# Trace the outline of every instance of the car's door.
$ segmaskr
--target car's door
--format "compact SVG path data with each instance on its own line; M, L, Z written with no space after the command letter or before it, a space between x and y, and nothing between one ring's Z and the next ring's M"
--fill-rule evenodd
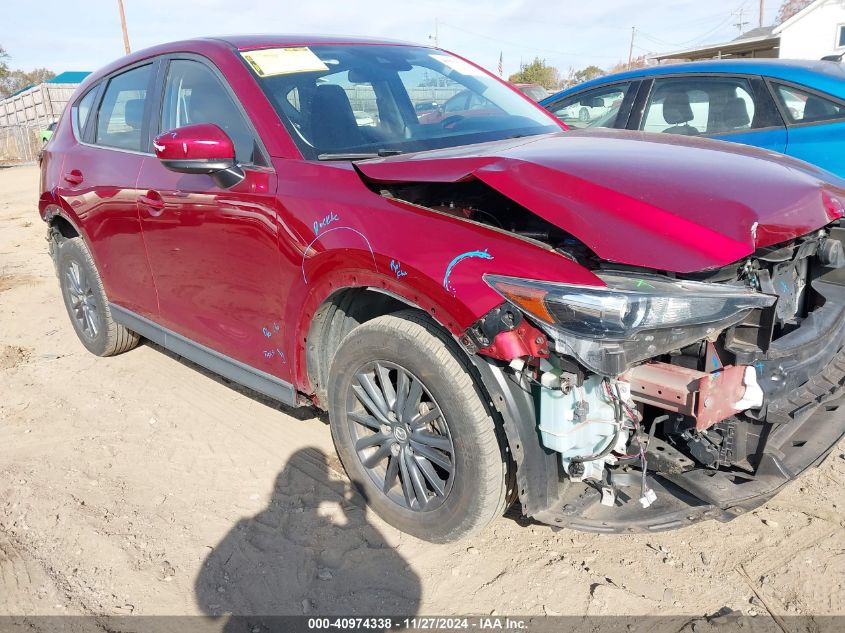
M625 128L636 96L639 81L626 81L604 85L568 95L544 105L544 107L570 127L578 129L592 127Z
M788 137L786 153L821 167L845 178L845 102L827 94L817 92L802 86L772 81L770 84L781 111L788 124L787 133Z
M215 123L235 142L236 158L246 175L243 181L229 189L221 189L209 175L175 173L167 169L155 158L145 161L137 182L142 190L140 216L159 295L161 322L165 327L219 353L276 376L288 377L287 358L280 342L285 291L281 286L277 212L275 198L276 178L260 142L243 109L218 70L201 57L181 56L168 58L162 63L159 114L152 126L162 132L195 123Z
M155 62L147 61L119 71L96 84L72 105L72 124L77 142L66 150L58 194L70 206L89 244L110 301L148 318L156 318L158 311L156 294L138 217L136 180L146 156L151 156L147 114L150 108L150 94L156 70Z
M641 116L629 126L644 131L706 137L746 144L781 152L786 149L786 129L774 103L762 79L754 76L714 75L682 75L651 80Z

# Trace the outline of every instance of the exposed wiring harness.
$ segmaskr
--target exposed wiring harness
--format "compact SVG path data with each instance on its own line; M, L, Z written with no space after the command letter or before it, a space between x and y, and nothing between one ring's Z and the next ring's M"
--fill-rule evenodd
M618 424L616 436L609 446L614 446L623 422L622 410L626 413L634 428L634 435L632 439L637 441L638 453L625 454L618 456L622 459L627 459L639 457L641 470L641 493L640 502L643 507L649 507L656 499L656 495L652 489L647 486L647 463L646 448L655 428L653 424L647 440L643 441L643 438L640 413L632 409L623 399L618 382L613 389L606 378L602 383L606 394L612 403L617 413L617 420Z

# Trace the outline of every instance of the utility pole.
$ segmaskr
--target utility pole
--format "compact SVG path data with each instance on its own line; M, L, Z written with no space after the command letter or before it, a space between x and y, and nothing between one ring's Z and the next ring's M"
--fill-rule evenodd
M631 29L631 37L629 49L628 63L627 66L630 70L632 63L633 55L633 51L636 27L632 26Z
M439 18L435 18L434 23L435 24L434 35L429 35L429 39L433 40L436 48L439 48Z
M744 27L750 24L746 21L743 21L744 8L741 7L738 12L739 22L734 24L739 30L740 36L744 31Z
M121 23L124 45L126 55L127 53L128 55L131 51L127 28L125 14L124 9L123 0L117 0L119 11Z
M758 25L759 27L763 27L764 15L764 0L759 0L759 14Z

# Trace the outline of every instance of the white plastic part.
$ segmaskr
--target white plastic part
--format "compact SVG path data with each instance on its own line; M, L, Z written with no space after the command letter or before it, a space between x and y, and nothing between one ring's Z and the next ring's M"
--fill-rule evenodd
M568 474L574 457L588 458L603 452L619 431L613 450L624 451L630 432L619 427L613 402L607 394L601 377L589 376L581 387L572 389L567 393L551 388L552 384L560 384L560 368L542 375L539 402L539 428L543 445L560 453L564 469ZM583 473L570 478L574 481L589 479L602 481L606 463L615 463L616 459L609 450L606 456L581 462ZM624 401L628 401L630 392L629 384L617 381L610 381L615 396L617 384Z
M561 380L560 376L552 372L546 372L541 375L540 380L542 386L548 389L560 389L561 385Z
M603 486L602 489L602 493L601 504L605 506L613 507L615 505L616 497L615 491L610 486Z
M647 508L655 502L657 498L656 494L652 488L648 488L644 496L640 497L639 501L643 508Z
M515 358L510 362L510 366L515 372L520 372L524 369L525 365L525 361L520 358Z
M745 389L743 396L738 402L733 405L737 411L743 411L752 408L758 408L762 406L763 402L763 392L757 381L756 369L752 366L746 366L744 371L743 382Z

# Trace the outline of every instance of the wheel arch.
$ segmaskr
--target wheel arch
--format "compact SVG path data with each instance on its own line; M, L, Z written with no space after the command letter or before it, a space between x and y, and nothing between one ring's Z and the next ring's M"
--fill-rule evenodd
M347 286L335 289L323 301L315 311L309 322L301 356L304 361L301 365L304 369L305 378L314 394L317 405L324 409L327 402L327 383L329 370L333 356L343 338L355 327L374 318L410 308L417 310L439 328L448 333L448 329L439 323L417 304L402 296L383 289L370 286Z
M41 212L43 220L51 227L56 227L61 235L67 239L75 237L82 237L90 248L89 242L72 213L59 202L51 197L44 199L49 194L43 194L40 202Z
M81 238L90 251L90 244L83 233L78 226L60 206L54 203L50 203L45 206L42 212L44 221L48 224L48 247L57 275L59 270L58 257L58 253L61 243L67 240L77 238Z
M556 497L557 477L557 461L554 455L542 447L537 436L533 400L525 390L508 379L504 370L497 361L469 353L443 323L439 322L434 315L406 297L373 287L347 287L337 290L325 299L311 319L304 351L307 376L318 406L327 407L327 381L333 355L343 338L357 325L380 316L411 309L423 320L454 341L453 350L462 357L497 428L506 453L509 457L509 495L514 498L518 497L526 510L537 511L546 507Z

